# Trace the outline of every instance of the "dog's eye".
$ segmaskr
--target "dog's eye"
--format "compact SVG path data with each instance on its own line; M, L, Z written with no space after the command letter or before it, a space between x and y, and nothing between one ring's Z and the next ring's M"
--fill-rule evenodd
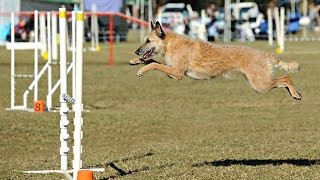
M146 41L146 43L150 43L151 42L148 38Z

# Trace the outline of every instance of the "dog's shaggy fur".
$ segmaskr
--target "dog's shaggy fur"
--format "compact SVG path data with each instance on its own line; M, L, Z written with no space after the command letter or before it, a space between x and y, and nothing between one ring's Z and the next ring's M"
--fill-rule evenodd
M272 54L256 50L252 48L241 46L222 45L212 44L205 42L191 39L181 35L176 34L170 31L164 31L158 21L155 25L151 22L152 30L146 37L145 43L137 49L136 54L143 57L130 60L129 64L133 65L140 64L147 64L138 71L137 75L140 76L151 70L158 70L173 78L180 80L186 75L187 76L196 79L209 79L221 75L229 74L231 72L237 71L243 73L253 89L257 92L263 92L278 87L283 87L287 88L291 96L295 99L300 100L301 96L293 85L288 76L277 78L273 78L273 67L278 67L288 72L294 72L300 69L298 62L291 62L287 63L280 60L280 58ZM164 55L165 61L165 65L157 62L151 58L158 54Z

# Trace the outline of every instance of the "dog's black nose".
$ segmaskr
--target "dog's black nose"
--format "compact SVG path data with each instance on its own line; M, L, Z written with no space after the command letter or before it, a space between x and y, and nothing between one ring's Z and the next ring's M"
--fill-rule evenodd
M139 55L139 51L140 53L139 49L135 51L135 54Z

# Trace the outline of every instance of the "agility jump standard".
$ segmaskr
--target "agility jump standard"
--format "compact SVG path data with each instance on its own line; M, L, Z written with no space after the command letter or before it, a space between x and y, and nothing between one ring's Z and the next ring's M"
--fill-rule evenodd
M48 61L43 67L39 73L38 70L38 50L44 48L42 47L47 47L47 41L39 42L38 27L39 20L39 15L38 11L34 11L34 42L15 42L14 27L14 13L11 13L11 42L6 44L7 49L11 50L11 101L10 110L29 110L27 107L27 97L30 91L34 88L34 101L38 101L38 82L46 70L51 70L51 40L52 39L48 38ZM15 74L15 50L34 50L34 75L26 74ZM15 105L15 78L32 78L34 79L27 89L23 95L23 105ZM41 35L46 33L45 24L45 14L42 13L40 16L42 20L39 24L43 27L40 30ZM49 36L51 33L50 21L49 20L50 16L50 12L47 13L48 21L48 27L47 31ZM51 82L51 76L48 75L48 86Z
M34 78L34 79L38 78L38 49L40 49L42 45L38 42L38 31L35 31L35 42L21 42L17 43L15 42L14 25L14 13L11 13L11 43L7 43L6 46L7 49L11 50L11 102L10 109L13 110L17 110L26 109L26 104L21 105L19 106L15 105L15 79L18 78ZM33 75L21 74L15 74L15 50L34 50L34 73ZM38 29L38 11L34 11L34 25L35 29ZM35 87L34 96L34 100L37 100L38 95L37 92L38 92L37 87L38 89L37 83L34 83L34 89Z
M46 97L46 103L48 111L53 111L52 102L52 97L53 93L57 90L61 83L60 78L52 88L52 65L59 64L57 61L57 13L53 12L54 13L47 12L47 28L45 25L45 14L43 11L41 14L37 11L29 12L26 14L30 15L34 14L35 19L34 20L35 33L34 40L36 42L15 42L14 33L14 18L15 14L11 12L11 42L6 44L7 49L11 50L11 101L10 108L6 108L9 110L26 110L31 112L32 108L28 108L28 96L30 91L34 90L34 101L38 101L38 83L40 79L45 73L45 71L48 71L48 93ZM16 74L15 69L15 50L34 50L34 74ZM16 95L15 90L15 78L32 78L33 80L25 91L23 95L23 105L15 105L15 98ZM73 69L72 76L72 85L73 97L75 94L75 69L74 67L75 59L75 12L74 10L72 13L73 22L72 20L72 34L73 38L72 43L72 62L68 65L67 74ZM42 68L39 73L38 68L39 51L41 48L47 55L47 62ZM47 31L46 39L39 41L39 35L38 31L39 17L40 15L40 35L41 33L43 38Z
M82 99L83 59L83 39L84 15L82 11L77 12L76 23L76 62L75 66L76 70L76 91L75 98L70 97L67 93L67 70L66 53L67 45L66 40L67 36L66 29L66 12L65 8L59 8L59 18L60 40L60 78L61 82L60 89L60 117L61 115L60 124L60 147L61 165L60 170L49 170L29 171L25 171L25 173L61 173L66 175L70 179L76 180L78 176L78 172L82 170L82 162L81 158L82 150L81 141L83 137L83 133L81 130L83 123L82 113L83 109ZM74 127L74 131L73 140L74 138L73 155L74 155L72 165L74 169L68 170L68 155L69 151L68 142L69 137L68 130L69 121L68 118L68 102L73 103L75 108ZM104 171L104 168L97 168L93 169L87 169L93 171ZM71 172L73 176L70 175Z

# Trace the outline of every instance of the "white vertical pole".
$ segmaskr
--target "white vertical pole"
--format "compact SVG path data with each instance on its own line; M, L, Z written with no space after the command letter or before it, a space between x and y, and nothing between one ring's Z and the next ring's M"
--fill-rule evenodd
M144 0L141 0L141 2L140 6L141 4L140 9L140 18L143 22L145 18L144 15ZM142 42L144 37L144 26L140 25L140 42Z
M148 22L150 23L153 19L153 5L152 0L148 0ZM150 28L148 28L150 32L151 30L151 26L147 26Z
M77 60L76 67L76 82L77 80L76 87L76 98L75 107L74 128L74 143L73 152L74 156L73 165L74 172L73 175L73 179L76 180L77 178L77 174L79 170L82 166L81 155L82 151L81 140L83 136L83 131L82 133L81 128L83 123L82 112L83 108L82 99L82 86L83 58L83 39L84 15L82 11L81 12L77 12L77 33L76 50L77 48L76 57L76 62Z
M281 7L280 10L280 48L282 53L284 49L284 41L285 31L284 27L285 17L285 12L284 7Z
M37 9L34 13L34 20L35 26L34 24L35 31L34 29L35 33L35 43L38 44L39 42L38 27L39 21L38 23L39 19L38 13ZM38 73L38 47L39 49L38 45L37 45L34 50L34 79L37 79ZM34 101L38 100L38 82L36 82L34 88ZM25 108L27 108L27 104L24 104Z
M15 72L15 53L14 48L11 48L11 109L14 109L15 99L15 80L14 76ZM14 23L15 25L14 18L14 14L12 11L11 16L11 43L13 44L15 40L14 33Z
M273 27L272 16L272 12L271 8L268 8L267 10L268 26L268 38L269 46L273 46Z
M230 30L231 26L231 13L230 4L230 0L225 0L225 5L224 9L225 13L224 12L225 19L224 34L224 42L229 42L230 40L231 34Z
M294 15L295 13L295 0L290 0L291 6L291 11Z
M303 8L302 9L303 13L303 17L306 18L307 18L308 5L308 1L307 0L303 0ZM303 38L307 38L307 25L304 25L303 28Z
M52 13L52 59L56 61L58 58L57 37L57 15L56 13Z
M91 18L91 46L90 50L93 51L98 51L99 45L99 30L98 23L97 8L96 4L92 4L91 9L92 13Z
M51 65L52 61L51 42L51 13L49 12L47 12L47 33L48 41L47 40L48 47L48 61L47 63L49 64L48 69L48 95L52 87L52 67ZM52 104L52 97L51 95L48 100L48 96L47 95L47 104L50 103ZM51 108L52 105L49 107Z
M96 8L96 4L92 4L91 7L91 13L92 11L91 18L91 50L94 51L95 51L96 48L95 43L95 35L96 37L95 30L95 18Z
M52 83L52 60L58 61L57 60L57 16L55 12L51 13L51 30L48 27L48 31L52 31L50 36L48 32L48 57L49 57L48 61L49 63L48 74L50 74L51 74L49 79L49 75L48 76L48 82L49 80L50 78L51 83ZM48 93L46 98L47 100L46 104L49 111L50 110L52 109L52 95L51 91L52 87L52 84L50 85L50 89L49 86L49 82L48 83ZM50 46L49 44L49 39L51 42ZM50 54L52 55L49 55ZM50 70L50 73L49 72Z
M68 108L66 100L62 97L63 94L67 94L67 68L66 55L67 43L66 22L67 24L66 17L66 9L64 8L59 8L59 18L60 40L60 79L61 83L60 88L60 114L61 118L60 123L60 139L61 147L60 145L61 165L61 170L67 170L67 163L68 165L67 156L69 151L68 144L67 140L68 142L69 135L67 129L69 123L68 118Z
M73 66L72 71L72 97L75 97L76 93L76 86L75 88L76 82L76 71L75 67L76 61L76 11L75 8L72 12L72 62ZM74 108L74 103L72 106L72 110L76 110Z
M98 21L98 17L96 13L97 13L97 8L95 4L95 9L93 10L95 10L94 14L95 12L94 17L94 22L95 32L94 30L95 36L95 51L100 51L98 50L99 46L99 30Z
M99 43L99 32L98 17L96 13L95 18L95 29L96 37L95 35L96 41L95 39L96 43L96 51L99 51L100 46Z
M199 39L206 41L207 41L207 37L206 26L205 27L206 21L205 23L206 19L206 16L205 11L203 8L201 11L201 25L199 35Z
M42 54L46 53L47 49L47 42L46 29L46 25L45 20L46 22L46 17L44 13L40 13L39 17L40 23L39 21L40 25L40 34L41 50L41 54L44 55Z
M280 24L279 20L280 22L279 14L279 10L276 6L274 9L275 22L276 28L276 33L277 43L279 47L280 45Z

